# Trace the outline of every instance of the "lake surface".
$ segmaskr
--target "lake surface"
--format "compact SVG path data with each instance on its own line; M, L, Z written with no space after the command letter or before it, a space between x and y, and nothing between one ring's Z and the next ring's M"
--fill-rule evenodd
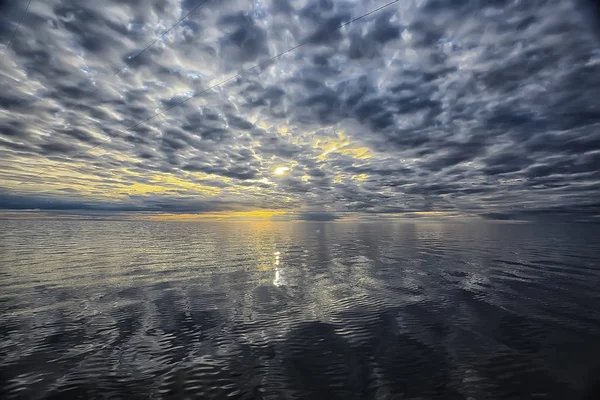
M588 376L600 359L600 227L588 225L471 223L229 222L184 223L123 221L0 221L0 398L39 399L182 399L186 398L315 399L579 399L594 376Z

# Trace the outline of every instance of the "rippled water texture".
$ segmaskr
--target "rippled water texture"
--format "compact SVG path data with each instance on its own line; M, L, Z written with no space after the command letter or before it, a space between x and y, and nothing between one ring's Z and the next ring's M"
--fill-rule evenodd
M599 227L588 226L496 224L256 222L170 223L83 221L0 221L0 397L31 399L159 398L338 399L579 399L588 382L589 369L596 365L600 348L600 314Z

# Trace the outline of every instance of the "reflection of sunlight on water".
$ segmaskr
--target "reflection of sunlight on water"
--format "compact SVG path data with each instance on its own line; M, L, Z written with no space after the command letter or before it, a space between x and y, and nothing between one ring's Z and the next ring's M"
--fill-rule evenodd
M462 282L461 280L460 286L467 290L472 292L487 291L490 283L490 279L484 275L473 271L472 270Z
M274 253L275 257L274 263L275 267L275 276L273 281L273 285L277 287L278 287L283 284L283 282L280 275L280 271L279 267L280 263L280 253L281 252L277 251Z
M282 286L282 280L281 280L279 268L276 268L275 271L275 277L273 281L273 285L277 287L279 287L281 284Z
M223 222L187 224L89 221L83 222L0 221L0 315L5 355L0 361L0 392L24 398L47 397L80 389L83 398L97 398L95 385L85 386L88 380L103 390L141 390L146 383L159 385L139 394L148 398L154 393L165 393L165 397L190 390L222 398L221 387L251 394L259 384L257 397L278 398L289 389L299 397L314 398L322 388L335 397L337 391L369 393L371 381L382 398L407 389L406 382L416 381L416 390L405 397L431 398L430 392L416 393L422 385L428 390L438 384L430 380L434 370L448 371L447 387L465 388L465 397L477 398L492 386L499 392L504 381L513 394L512 378L528 390L536 379L545 384L542 367L560 373L567 368L554 363L564 351L589 352L588 337L592 347L599 315L591 306L597 301L598 250L593 231L552 230L546 224L529 233L520 226L483 224L388 223ZM311 371L322 375L304 393L301 379ZM114 373L123 378L114 386L98 377ZM544 320L553 322L560 331L548 334ZM365 373L364 388L353 385ZM556 248L566 255L550 260ZM508 371L496 385L497 371ZM448 354L454 364L443 364ZM575 290L584 297L570 298Z

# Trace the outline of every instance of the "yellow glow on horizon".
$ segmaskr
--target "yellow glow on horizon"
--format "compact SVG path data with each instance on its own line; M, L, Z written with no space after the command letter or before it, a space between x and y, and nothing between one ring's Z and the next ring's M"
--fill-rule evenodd
M452 217L457 215L455 213L440 211L422 211L420 212L413 212L412 214L418 215L420 216L441 217Z
M202 213L195 214L193 213L177 214L169 213L157 215L139 216L138 219L158 221L194 221L217 220L235 220L237 219L262 220L278 216L290 215L290 212L285 211L257 210L255 211L246 211L224 212Z

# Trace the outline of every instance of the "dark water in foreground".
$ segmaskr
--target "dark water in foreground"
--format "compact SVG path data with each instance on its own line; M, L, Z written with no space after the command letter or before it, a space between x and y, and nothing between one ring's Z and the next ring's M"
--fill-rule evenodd
M330 399L578 399L588 382L585 374L600 360L600 228L591 226L493 224L256 222L182 223L67 221L0 221L0 398L45 399L95 398L153 399L165 398Z

